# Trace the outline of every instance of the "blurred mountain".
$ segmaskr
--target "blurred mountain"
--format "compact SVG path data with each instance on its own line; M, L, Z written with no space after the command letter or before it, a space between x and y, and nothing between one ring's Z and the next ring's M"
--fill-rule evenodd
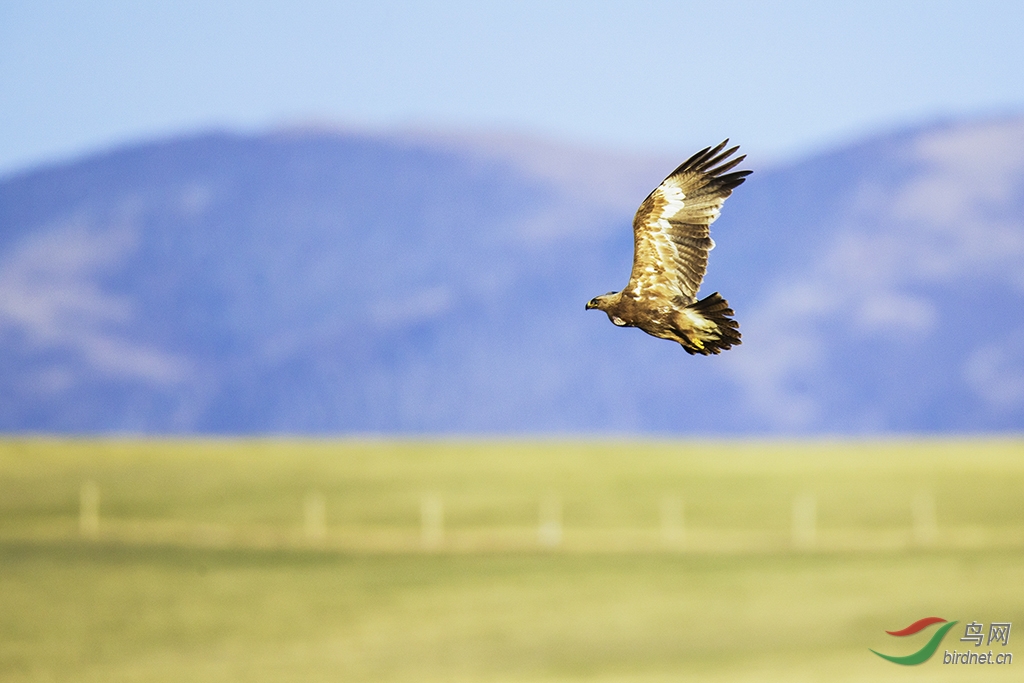
M631 216L639 202L681 159L632 158L511 137L409 133L373 137L326 130L290 130L255 136L215 133L138 145L0 180L0 430L72 433L629 433L718 434L1018 431L1024 428L1024 117L949 123L905 130L785 166L766 169L750 158L755 173L727 204L712 232L717 241L704 291L720 290L736 308L745 343L717 358L690 357L676 345L612 326L604 314L582 308L589 297L624 286L632 259Z

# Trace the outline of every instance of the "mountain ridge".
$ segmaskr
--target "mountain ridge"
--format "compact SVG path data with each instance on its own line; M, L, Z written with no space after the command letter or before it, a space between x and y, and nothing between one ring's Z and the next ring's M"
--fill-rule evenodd
M868 434L906 432L1020 431L1024 426L1024 149L1024 117L1003 117L908 128L775 168L758 168L726 204L712 231L717 243L702 292L721 291L737 311L745 343L717 359L690 359L676 347L582 310L588 298L623 286L633 252L629 221L643 197L680 161L590 151L539 141L408 132L385 135L289 130L247 135L222 131L138 144L0 179L0 353L0 429L11 432L192 434L459 434ZM973 313L979 300L988 301L998 323L945 335Z

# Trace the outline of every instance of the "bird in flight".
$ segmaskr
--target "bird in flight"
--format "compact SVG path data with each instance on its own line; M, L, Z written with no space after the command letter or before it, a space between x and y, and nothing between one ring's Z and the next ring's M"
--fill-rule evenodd
M728 140L713 148L705 148L691 157L670 174L641 204L633 220L634 252L632 271L625 290L594 297L585 308L605 311L614 325L636 327L651 335L677 342L690 354L717 354L741 343L737 323L727 301L716 292L700 300L696 296L706 271L708 253L715 245L709 234L710 224L716 220L725 201L752 171L730 171L744 159L745 155L730 159L739 146L724 150Z

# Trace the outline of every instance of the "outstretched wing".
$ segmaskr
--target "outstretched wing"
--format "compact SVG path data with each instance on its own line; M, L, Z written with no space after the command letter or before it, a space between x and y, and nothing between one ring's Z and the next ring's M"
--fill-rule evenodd
M694 302L706 270L708 252L714 247L709 231L710 224L717 218L724 202L751 171L728 172L743 160L745 155L728 160L738 149L738 145L722 152L727 140L716 147L702 150L680 165L641 204L634 218L634 255L633 266L626 292L637 298L660 297L672 300L682 297L686 304Z

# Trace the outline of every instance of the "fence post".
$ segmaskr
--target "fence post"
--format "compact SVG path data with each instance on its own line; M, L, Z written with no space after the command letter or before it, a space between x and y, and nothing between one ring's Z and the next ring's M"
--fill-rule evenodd
M326 507L325 500L322 494L315 490L307 494L304 504L304 534L307 541L311 543L322 543L326 536Z
M562 508L560 499L552 494L542 499L540 504L539 511L538 541L542 546L551 548L558 547L562 540Z
M817 540L816 519L817 514L815 495L807 493L796 496L793 501L792 526L792 541L794 546L798 548L809 548L814 546Z
M673 496L665 496L661 502L661 527L663 544L669 547L678 547L685 544L684 506L681 498Z
M936 510L934 497L930 492L922 491L915 496L912 509L913 525L913 534L916 544L923 546L934 545L937 540L938 534Z
M439 495L433 494L427 494L422 497L421 504L421 541L424 547L433 548L439 546L443 541L444 534L443 503Z
M82 483L80 490L80 502L79 531L82 536L88 538L94 538L98 536L99 528L99 509L100 495L98 487L94 481L89 480Z

